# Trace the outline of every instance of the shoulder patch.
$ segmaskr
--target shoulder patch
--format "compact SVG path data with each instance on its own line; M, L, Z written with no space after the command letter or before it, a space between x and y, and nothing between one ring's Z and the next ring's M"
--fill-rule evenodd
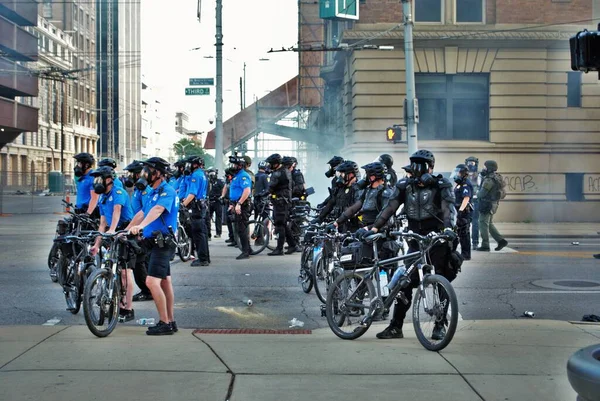
M191 182L196 182L196 180L197 179L193 178L192 177Z
M162 196L166 196L169 195L165 192L164 192L160 194L161 198Z
M120 190L116 190L117 195L118 194L122 194L122 191Z
M248 178L244 176L243 178L242 176L242 180L246 180Z

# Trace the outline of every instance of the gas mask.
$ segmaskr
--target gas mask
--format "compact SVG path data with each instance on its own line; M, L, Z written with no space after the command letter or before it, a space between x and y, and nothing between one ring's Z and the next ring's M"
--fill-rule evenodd
M108 186L112 184L112 181L111 183L107 183L103 177L95 177L94 179L93 186L94 192L97 194L102 194L106 192Z
M156 172L156 170L152 170L148 167L144 167L141 174L139 179L138 180L135 184L136 188L141 191L143 191L149 186L151 186L156 182L157 178L153 178Z
M76 177L80 177L83 176L85 171L82 163L77 163L75 167L74 168L74 174Z
M462 176L461 171L461 169L455 168L451 174L450 177L451 180L460 185L464 183L466 178L465 176Z
M192 168L192 164L190 163L186 163L183 172L185 176L187 176L191 175L193 170Z
M339 172L335 172L335 182L336 186L341 187L345 186L345 173Z
M478 172L477 171L478 169L476 164L473 162L471 162L467 164L468 171L472 173Z
M488 172L487 168L485 168L481 170L480 175L483 177L487 176L488 174L489 176L489 170Z
M330 168L326 173L325 171L325 176L328 178L332 178L336 173L334 168L330 167Z
M129 188L133 188L137 179L137 174L135 173L129 173L124 182L125 187Z

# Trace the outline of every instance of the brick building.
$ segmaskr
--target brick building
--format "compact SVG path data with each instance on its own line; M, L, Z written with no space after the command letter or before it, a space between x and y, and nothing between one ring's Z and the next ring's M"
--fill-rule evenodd
M436 155L438 172L449 172L469 155L478 156L481 165L487 159L496 159L507 182L508 195L499 211L498 221L599 221L600 187L594 184L600 181L600 87L597 74L584 74L571 71L568 38L584 28L594 29L600 12L600 2L595 0L419 0L413 3L416 95L419 101L418 147L433 150ZM361 163L369 161L384 152L393 154L398 168L407 162L407 146L402 144L392 145L385 140L385 127L403 123L403 105L406 89L402 5L398 0L360 0L357 19L323 19L323 45L327 48L349 46L353 51L324 52L321 70L324 98L323 105L311 121L314 127L338 137L344 155ZM365 46L394 46L391 51L365 49ZM334 1L321 0L321 8Z

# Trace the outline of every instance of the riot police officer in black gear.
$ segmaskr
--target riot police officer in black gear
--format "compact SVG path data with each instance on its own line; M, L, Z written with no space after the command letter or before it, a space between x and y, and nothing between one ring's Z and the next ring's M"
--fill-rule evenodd
M457 210L457 220L456 225L458 237L453 244L453 250L457 249L459 242L461 247L461 254L464 260L471 260L471 249L470 228L472 217L472 209L471 200L473 196L473 187L468 177L468 167L464 164L458 164L451 175L451 179L457 184L454 189L455 197L455 207Z
M255 177L254 204L255 219L259 219L261 218L260 214L263 208L269 194L269 188L268 177L266 172L269 165L264 161L260 161L258 165L258 171Z
M471 199L471 204L473 208L472 215L471 235L472 249L476 249L479 245L479 201L477 194L482 182L482 178L479 173L478 168L479 158L472 156L470 156L465 159L465 164L468 169L468 177L473 187L473 196Z
M304 176L300 169L297 168L297 159L294 157L289 157L292 163L291 167L292 181L292 197L295 198L306 199L305 182Z
M283 165L283 158L278 154L273 154L266 159L272 170L269 186L273 208L273 218L275 227L275 231L278 236L277 245L275 250L267 255L272 256L276 256L283 255L283 251L284 243L287 241L289 247L286 254L294 253L296 249L296 245L290 228L287 223L289 219L291 205L292 183L291 172L289 168L291 162L287 168Z
M385 185L385 166L379 162L374 162L361 167L365 170L365 178L357 183L358 188L366 186L358 200L344 211L340 217L333 224L336 228L358 214L363 227L371 226L375 221L377 217L386 206L393 194L393 190Z
M377 160L378 161L386 166L386 182L390 187L395 187L397 180L397 175L395 171L392 167L393 165L393 159L391 155L387 154L381 154Z
M376 232L383 227L401 205L404 204L408 222L408 229L421 235L425 235L443 230L452 236L455 217L455 200L452 183L440 175L434 176L433 171L435 163L435 158L432 152L423 149L416 152L410 157L411 165L411 177L402 179L397 183L393 198L389 202L388 206L381 212L372 226L371 231ZM402 300L396 300L393 317L388 327L382 332L377 334L378 339L403 338L402 328L404 319L412 301L412 289L418 285L419 281L418 273L415 269L414 275L410 277L412 285L402 291L409 302L405 304ZM441 274L451 282L456 276L456 271L450 268L449 263L451 259L451 248L447 242L433 247L429 254L430 261L435 267L437 274ZM445 336L445 321L435 324L431 339L438 340ZM418 244L410 240L408 253L418 251ZM407 260L407 265L413 262Z
M336 183L335 170L338 165L344 162L344 159L340 156L334 156L326 163L329 164L329 171L325 172L325 176L332 179L331 185L328 189L329 193L326 199L321 203L317 205L317 209L321 208L329 202L331 195L333 191L336 187Z
M328 202L321 210L319 216L310 223L320 223L330 218L336 219L340 217L345 210L357 202L360 198L361 191L357 187L356 183L360 176L359 166L354 162L347 160L336 167L336 185ZM354 232L360 227L358 217L354 216L340 225L340 231L345 232L349 231Z
M215 215L216 234L214 238L221 238L222 232L222 209L223 205L221 201L222 192L225 185L224 181L218 177L218 170L213 168L206 170L209 179L208 181L209 189L208 187L209 207L209 216L207 217L208 237L211 238L212 234L211 228L212 216Z

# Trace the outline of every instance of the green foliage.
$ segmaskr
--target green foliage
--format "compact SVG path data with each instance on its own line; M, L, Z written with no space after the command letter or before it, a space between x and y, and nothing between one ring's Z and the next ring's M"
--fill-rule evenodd
M204 160L207 167L214 166L214 157L206 153L203 147L197 142L191 139L187 138L183 138L174 144L173 147L174 151L178 158L182 158L190 156L202 156Z

